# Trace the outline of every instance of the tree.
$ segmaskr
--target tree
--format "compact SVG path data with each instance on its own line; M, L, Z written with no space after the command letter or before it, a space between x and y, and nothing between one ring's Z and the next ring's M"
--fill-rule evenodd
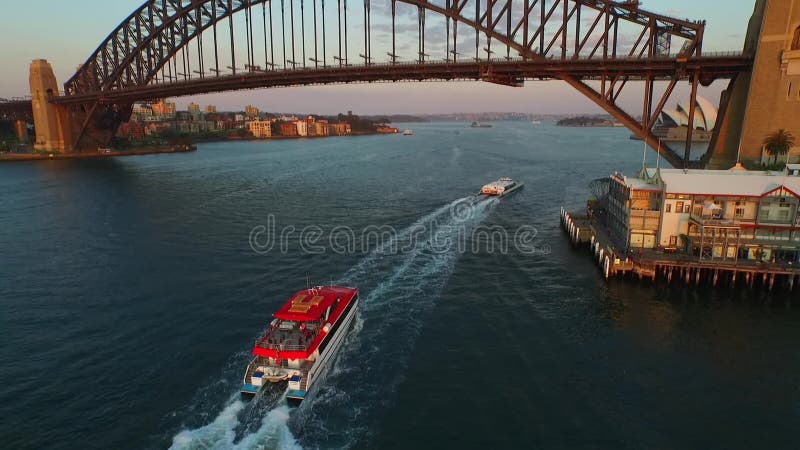
M773 157L773 163L777 163L777 157L785 155L794 147L795 139L791 133L783 129L780 129L766 136L763 142L766 152Z

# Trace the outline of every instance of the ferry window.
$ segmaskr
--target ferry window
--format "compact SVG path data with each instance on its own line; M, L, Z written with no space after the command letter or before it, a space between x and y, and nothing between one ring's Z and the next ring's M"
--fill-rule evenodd
M681 201L677 201L676 204L675 211L678 213L682 212L684 203Z
M684 208L684 213L690 213L690 206L688 203Z
M666 213L670 213L671 211L671 206L673 206L669 203L667 203L665 207L665 211Z
M744 216L744 208L742 207L736 207L735 210L735 217L738 218L743 218Z

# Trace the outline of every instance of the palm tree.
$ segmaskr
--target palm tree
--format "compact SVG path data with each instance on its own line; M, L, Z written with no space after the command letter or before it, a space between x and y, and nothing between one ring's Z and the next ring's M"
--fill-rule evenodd
M773 157L773 163L777 163L777 157L787 154L794 146L795 142L794 136L789 132L784 129L780 129L766 136L763 142L766 152Z

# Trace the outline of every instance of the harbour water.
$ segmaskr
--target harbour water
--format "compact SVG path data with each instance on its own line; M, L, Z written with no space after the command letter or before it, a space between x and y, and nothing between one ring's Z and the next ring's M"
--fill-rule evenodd
M487 129L470 128L468 123L413 124L414 135L204 144L194 153L93 161L77 160L22 163L0 166L0 442L7 448L460 448L793 448L800 423L800 312L786 293L670 286L615 280L606 283L584 250L573 250L559 229L559 207L580 208L589 194L588 182L617 170L632 174L641 164L641 143L630 141L624 128L570 128L502 121ZM297 409L288 408L278 394L247 405L236 396L252 344L278 306L308 278L320 283L336 282L360 287L362 299L356 322L325 383ZM505 175L525 182L525 189L508 197L469 204L463 200L483 184ZM355 248L339 251L324 238L342 228L358 235L372 225L390 231L381 241L356 241ZM536 252L515 246L489 248L486 230L510 236L523 229ZM286 233L270 247L269 230ZM306 240L315 229L324 237L320 241Z

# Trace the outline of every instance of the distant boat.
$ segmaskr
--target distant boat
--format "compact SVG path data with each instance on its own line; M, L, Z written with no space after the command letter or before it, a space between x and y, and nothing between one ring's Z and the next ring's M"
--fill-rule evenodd
M531 123L534 125L541 125L542 123L541 121L537 120L533 120Z
M405 136L410 136L414 134L413 131L414 130L407 129L405 130L404 130L402 134Z
M483 186L478 195L497 196L502 197L522 188L523 184L515 181L508 177L504 177L496 181Z
M481 123L477 121L473 121L471 125L472 128L490 128L493 126L490 124L481 124Z

